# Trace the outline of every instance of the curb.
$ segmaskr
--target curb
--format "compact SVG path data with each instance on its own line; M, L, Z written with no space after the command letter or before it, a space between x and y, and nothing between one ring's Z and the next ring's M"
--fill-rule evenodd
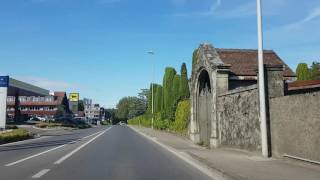
M199 160L193 157L187 153L182 151L178 151L178 150L164 144L156 140L158 139L151 137L151 136L144 133L134 127L130 126L127 127L129 127L134 131L142 136L158 145L164 149L170 152L179 158L200 171L208 176L213 179L218 180L234 180L234 178L229 176L222 172L210 167Z

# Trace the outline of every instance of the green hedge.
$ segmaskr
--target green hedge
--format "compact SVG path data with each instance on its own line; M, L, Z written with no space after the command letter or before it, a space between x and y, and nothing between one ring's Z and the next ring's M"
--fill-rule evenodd
M187 133L188 125L190 114L190 100L182 100L184 101L180 101L178 104L175 115L175 120L170 127L170 130L180 134L186 135Z
M12 142L19 141L23 140L28 139L31 137L27 130L23 129L15 129L13 130L1 133L0 134L0 144L8 143Z
M175 115L175 121L172 121L167 119L163 119L163 114L162 116L160 112L155 114L154 123L154 128L160 130L168 130L175 133L182 135L186 135L187 133L188 125L190 114L190 100L183 100L178 103L177 109ZM151 123L152 115L148 114L144 114L146 115L139 116L134 118L130 120L128 120L128 124L133 125L140 125L146 127L151 127Z

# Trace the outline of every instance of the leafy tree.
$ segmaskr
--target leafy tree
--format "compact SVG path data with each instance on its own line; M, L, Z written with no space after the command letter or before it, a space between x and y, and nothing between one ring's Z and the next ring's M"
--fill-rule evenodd
M80 111L84 111L84 104L83 100L79 100L78 105L78 110Z
M165 70L165 74L163 80L163 108L165 115L169 115L170 113L170 111L175 101L174 102L173 87L173 81L176 74L176 70L175 69L171 67L167 67Z
M176 74L174 77L173 84L173 91L172 89L174 103L176 103L180 98L180 92L179 94L180 86L180 82L181 76Z
M313 62L311 66L311 71L310 69L311 73L311 76L313 80L320 80L320 62Z
M181 99L188 99L190 97L190 93L189 88L188 81L187 68L185 63L183 63L181 67L181 76L180 81L179 92Z
M137 97L124 97L118 102L117 106L117 110L115 115L117 119L124 121L135 117L141 115L145 113L146 109L145 103L144 100Z
M155 113L161 112L162 110L161 102L162 100L162 87L161 85L157 85L155 89L155 100L154 98L155 102L154 101L155 109Z
M305 63L300 63L297 67L296 72L298 81L299 80L310 80L311 78L311 74L307 64Z
M192 60L192 67L193 69L198 60L197 57L198 49L196 49L193 51Z

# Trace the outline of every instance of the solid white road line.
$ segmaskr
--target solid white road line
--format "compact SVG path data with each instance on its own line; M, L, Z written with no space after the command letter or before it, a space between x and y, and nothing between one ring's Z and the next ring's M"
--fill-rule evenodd
M101 133L103 130L99 131L93 134L86 136L80 139L86 139L97 134Z
M97 139L99 137L112 128L113 127L111 127L107 129L102 132L93 138L91 139L87 142L78 147L66 155L62 157L53 164L57 164L56 165L61 163L67 159L80 150L86 146L90 143Z
M23 159L21 159L17 161L4 165L8 167L11 166L13 166L14 165L30 159L44 154L55 150L61 148L65 146L67 144L62 144L64 145L61 145L57 147L50 149L40 153L27 157Z
M25 158L19 160L5 165L5 166L10 167L8 166L12 166L25 161L39 156L50 152L61 148L68 144L72 144L78 141L79 139L77 140L75 140L73 141L59 146L45 151L43 152L38 153ZM94 133L88 136L81 138L82 139L84 139L90 137L99 133L101 133L101 131Z
M51 170L49 169L44 169L42 170L33 176L31 177L36 179L42 177L44 175Z
M158 145L164 149L170 152L176 156L190 165L194 167L211 178L213 179L224 180L224 175L217 171L212 170L211 168L196 160L186 153L177 150L160 142L154 138L142 132L131 126L129 126L131 129L142 136Z

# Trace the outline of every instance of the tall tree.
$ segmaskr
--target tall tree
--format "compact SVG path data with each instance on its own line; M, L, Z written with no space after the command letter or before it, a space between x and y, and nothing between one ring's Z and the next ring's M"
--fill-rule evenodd
M313 62L311 66L311 75L313 80L320 80L320 62Z
M145 107L144 103L140 98L136 97L125 97L121 99L117 105L116 118L120 120L124 120L125 121L134 117L144 114L146 110Z
M296 71L297 79L300 80L310 80L311 78L311 74L307 64L305 63L300 63L297 67Z
M155 100L155 112L157 113L162 111L161 100L162 102L162 89L163 89L161 85L157 85L156 87Z
M193 51L192 60L192 67L193 69L198 60L197 57L198 49L196 49Z
M171 107L172 107L174 103L173 92L173 84L174 76L176 75L176 71L175 69L171 67L167 67L165 70L165 74L163 80L163 108L165 115L169 115L170 113Z
M181 74L180 83L179 92L181 99L188 99L190 96L189 86L188 81L187 68L185 63L183 63L181 67Z
M174 103L172 104L176 104L177 100L178 102L180 98L180 92L179 94L180 86L180 82L181 76L177 74L174 76L173 85L173 91L172 89Z
M84 111L84 104L83 100L79 100L78 105L78 110L80 111Z

